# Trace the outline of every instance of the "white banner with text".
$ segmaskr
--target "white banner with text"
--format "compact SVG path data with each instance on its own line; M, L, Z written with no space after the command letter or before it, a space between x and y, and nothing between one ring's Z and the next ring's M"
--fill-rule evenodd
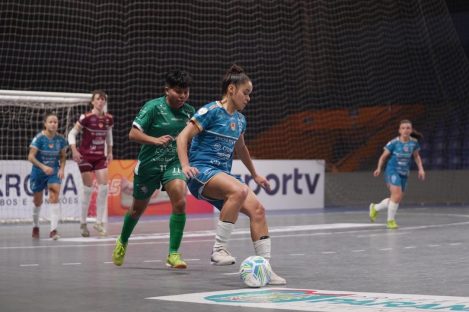
M265 190L256 184L246 167L240 160L233 160L232 175L240 176L245 183L252 189L267 210L305 209L316 208L324 208L324 204L325 164L324 160L253 160L254 165L258 174L263 175L270 183L270 191Z

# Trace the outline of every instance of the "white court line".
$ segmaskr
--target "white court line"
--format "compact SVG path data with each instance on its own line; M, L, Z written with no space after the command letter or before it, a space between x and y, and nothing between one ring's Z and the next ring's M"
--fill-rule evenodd
M382 251L390 251L393 249L391 248L382 248L378 250Z
M102 263L106 264L113 264L113 262L112 261L109 261L105 262Z
M359 252L363 252L366 250L361 249L357 249L359 250L353 250L351 251L355 253Z
M75 262L77 263L62 263L63 266L80 265L83 263Z
M202 259L198 259L194 258L195 259L183 259L186 261L199 261Z
M414 246L406 246L403 248L408 249L414 249L418 247Z
M158 263L163 261L161 260L145 260L142 262L147 263L154 263L152 262Z
M293 253L289 254L289 256L303 256L306 254L302 253Z
M20 264L20 267L35 267L39 266L39 264Z
M458 246L462 244L463 243L457 242L453 243L448 244L451 246Z
M324 251L320 253L324 254L335 254L338 252L332 251Z
M426 246L434 248L432 247L438 247L442 245L439 244L430 244Z
M93 240L89 238L77 238L82 240L82 242L89 242L93 244L56 245L57 242L52 245L34 246L10 246L0 247L0 250L25 249L37 249L60 248L75 248L92 247L115 246L115 238L111 239L102 238ZM372 234L383 229L363 229L361 230L336 231L328 232L302 233L294 234L271 235L272 238L310 237L313 236L340 235L346 234L347 235L358 233L370 232L370 234L356 236L359 237L369 237L375 235L390 235L387 231L379 234ZM414 229L418 230L423 229L430 229L436 227L440 228L443 227L447 227L463 225L468 225L469 222L464 222L462 223L455 223L443 225L435 225L421 226L413 228L411 227L405 228L406 230L410 229ZM136 236L130 238L132 245L144 245L167 244L167 241L163 241L157 242L153 241L145 242L138 242L134 241L136 237L142 237L142 235ZM205 242L213 242L213 238L205 239L185 240L185 244ZM245 237L235 238L231 237L230 241L245 240ZM192 237L191 232L183 234L185 239ZM204 236L209 236L213 237L215 233L214 231L210 231L210 235L205 234ZM144 240L152 239L153 235L145 236ZM361 224L369 228L370 224ZM66 241L68 239L62 239L58 242ZM398 235L399 233L394 232L393 235ZM160 237L158 233L154 238ZM104 242L101 244L96 244L96 242ZM111 243L105 243L105 241L111 241ZM279 228L277 226L277 232L279 232ZM248 228L245 233L249 233ZM462 244L458 242L452 244ZM304 225L300 227L304 229Z

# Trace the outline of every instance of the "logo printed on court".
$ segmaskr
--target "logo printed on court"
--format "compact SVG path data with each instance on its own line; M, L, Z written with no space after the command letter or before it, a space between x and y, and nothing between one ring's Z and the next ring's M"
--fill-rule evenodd
M414 295L336 291L281 288L265 288L255 290L249 289L187 294L171 296L152 297L148 299L211 304L236 306L275 309L287 309L291 311L310 311L331 312L346 311L350 312L377 311L415 312L430 311L469 311L469 297L434 296L426 295Z

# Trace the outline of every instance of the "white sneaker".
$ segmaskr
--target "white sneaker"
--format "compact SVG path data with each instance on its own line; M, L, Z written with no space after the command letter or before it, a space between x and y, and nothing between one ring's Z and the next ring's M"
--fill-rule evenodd
M213 250L211 257L211 263L215 265L230 265L235 264L236 260L231 254L229 251L223 248L221 248L217 250Z
M98 232L100 236L106 236L107 234L106 229L105 231L104 224L102 223L95 223L93 226L94 229Z
M286 280L283 278L279 276L272 270L271 273L270 281L267 283L270 285L286 285Z

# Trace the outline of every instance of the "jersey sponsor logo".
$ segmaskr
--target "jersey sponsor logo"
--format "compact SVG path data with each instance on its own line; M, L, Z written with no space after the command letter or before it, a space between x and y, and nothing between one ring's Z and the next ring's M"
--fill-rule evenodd
M408 145L404 145L403 148L404 152L409 152L409 146Z

